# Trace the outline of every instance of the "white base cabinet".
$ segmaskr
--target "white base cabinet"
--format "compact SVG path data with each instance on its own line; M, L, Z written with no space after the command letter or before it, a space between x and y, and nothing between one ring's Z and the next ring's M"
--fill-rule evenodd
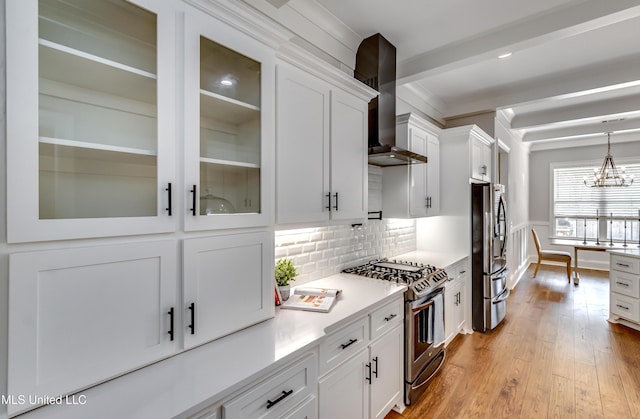
M459 333L464 332L466 321L466 313L469 302L467 295L469 277L468 260L467 258L451 267L445 268L450 278L446 285L444 296L445 322L445 344L448 345L455 337Z
M369 402L369 385L366 380L367 376L366 367L369 361L369 355L367 350L363 350L348 361L342 364L335 370L319 380L319 404L320 418L337 418L364 419L368 418Z
M177 242L172 240L124 244L116 246L97 246L50 251L15 253L10 256L9 334L8 393L16 395L52 395L69 394L171 355L178 351L180 315L177 297ZM9 413L14 414L32 405L8 404Z
M321 374L326 371L320 378L318 387L319 409L319 418L382 418L396 405L402 405L403 389L404 341L402 309L402 299L398 299L376 310L369 315L327 336L320 346L321 362ZM332 363L322 363L323 347L325 352L336 354L330 357ZM363 343L359 337L363 328L368 332Z
M404 353L403 330L402 326L397 326L386 335L370 345L371 374L370 385L370 413L369 417L378 419L384 418L389 411L396 405L403 395L402 379L404 372L403 367Z
M621 323L640 331L640 254L635 254L631 253L625 254L612 253L610 257L610 309L609 320L616 323Z
M273 374L259 384L245 391L231 400L222 404L222 411L225 419L247 419L288 417L295 418L300 418L311 413L310 419L316 417L314 413L317 376L317 357L315 353L310 354Z

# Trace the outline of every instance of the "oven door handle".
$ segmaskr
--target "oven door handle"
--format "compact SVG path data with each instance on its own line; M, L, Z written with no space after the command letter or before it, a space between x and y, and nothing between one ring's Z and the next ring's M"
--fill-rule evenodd
M431 300L427 303L414 308L412 308L412 312L415 313L423 310L433 305L435 301Z
M420 311L421 311L433 305L434 303L434 297L439 294L443 294L444 292L444 288L440 288L432 294L431 298L429 299L427 303L424 304L414 308L412 308L412 312L414 313Z

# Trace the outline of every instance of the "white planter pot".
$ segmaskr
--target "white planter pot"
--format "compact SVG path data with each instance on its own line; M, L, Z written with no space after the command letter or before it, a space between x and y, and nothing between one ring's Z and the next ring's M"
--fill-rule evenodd
M278 286L283 302L284 301L288 300L288 299L290 295L290 285L285 285L287 286Z

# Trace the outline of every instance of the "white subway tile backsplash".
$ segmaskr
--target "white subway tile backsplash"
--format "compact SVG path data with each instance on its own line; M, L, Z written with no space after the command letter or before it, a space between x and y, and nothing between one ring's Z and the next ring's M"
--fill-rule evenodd
M294 244L296 245L291 245L287 246L287 255L290 256L294 256L302 253L302 245L298 244Z
M296 281L296 285L338 273L344 268L367 262L368 260L379 257L393 257L400 254L416 250L416 228L414 220L373 220L365 223L361 226L340 225L297 230L276 231L275 248L276 258L288 257L292 258L300 274Z

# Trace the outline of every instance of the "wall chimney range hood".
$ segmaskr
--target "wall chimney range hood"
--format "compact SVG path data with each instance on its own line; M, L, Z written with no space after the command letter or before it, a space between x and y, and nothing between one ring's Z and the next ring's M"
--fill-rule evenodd
M378 91L380 95L369 102L368 121L368 156L369 164L379 166L391 166L427 163L427 157L396 146L396 48L379 33L362 40L356 55L355 78L359 80Z

